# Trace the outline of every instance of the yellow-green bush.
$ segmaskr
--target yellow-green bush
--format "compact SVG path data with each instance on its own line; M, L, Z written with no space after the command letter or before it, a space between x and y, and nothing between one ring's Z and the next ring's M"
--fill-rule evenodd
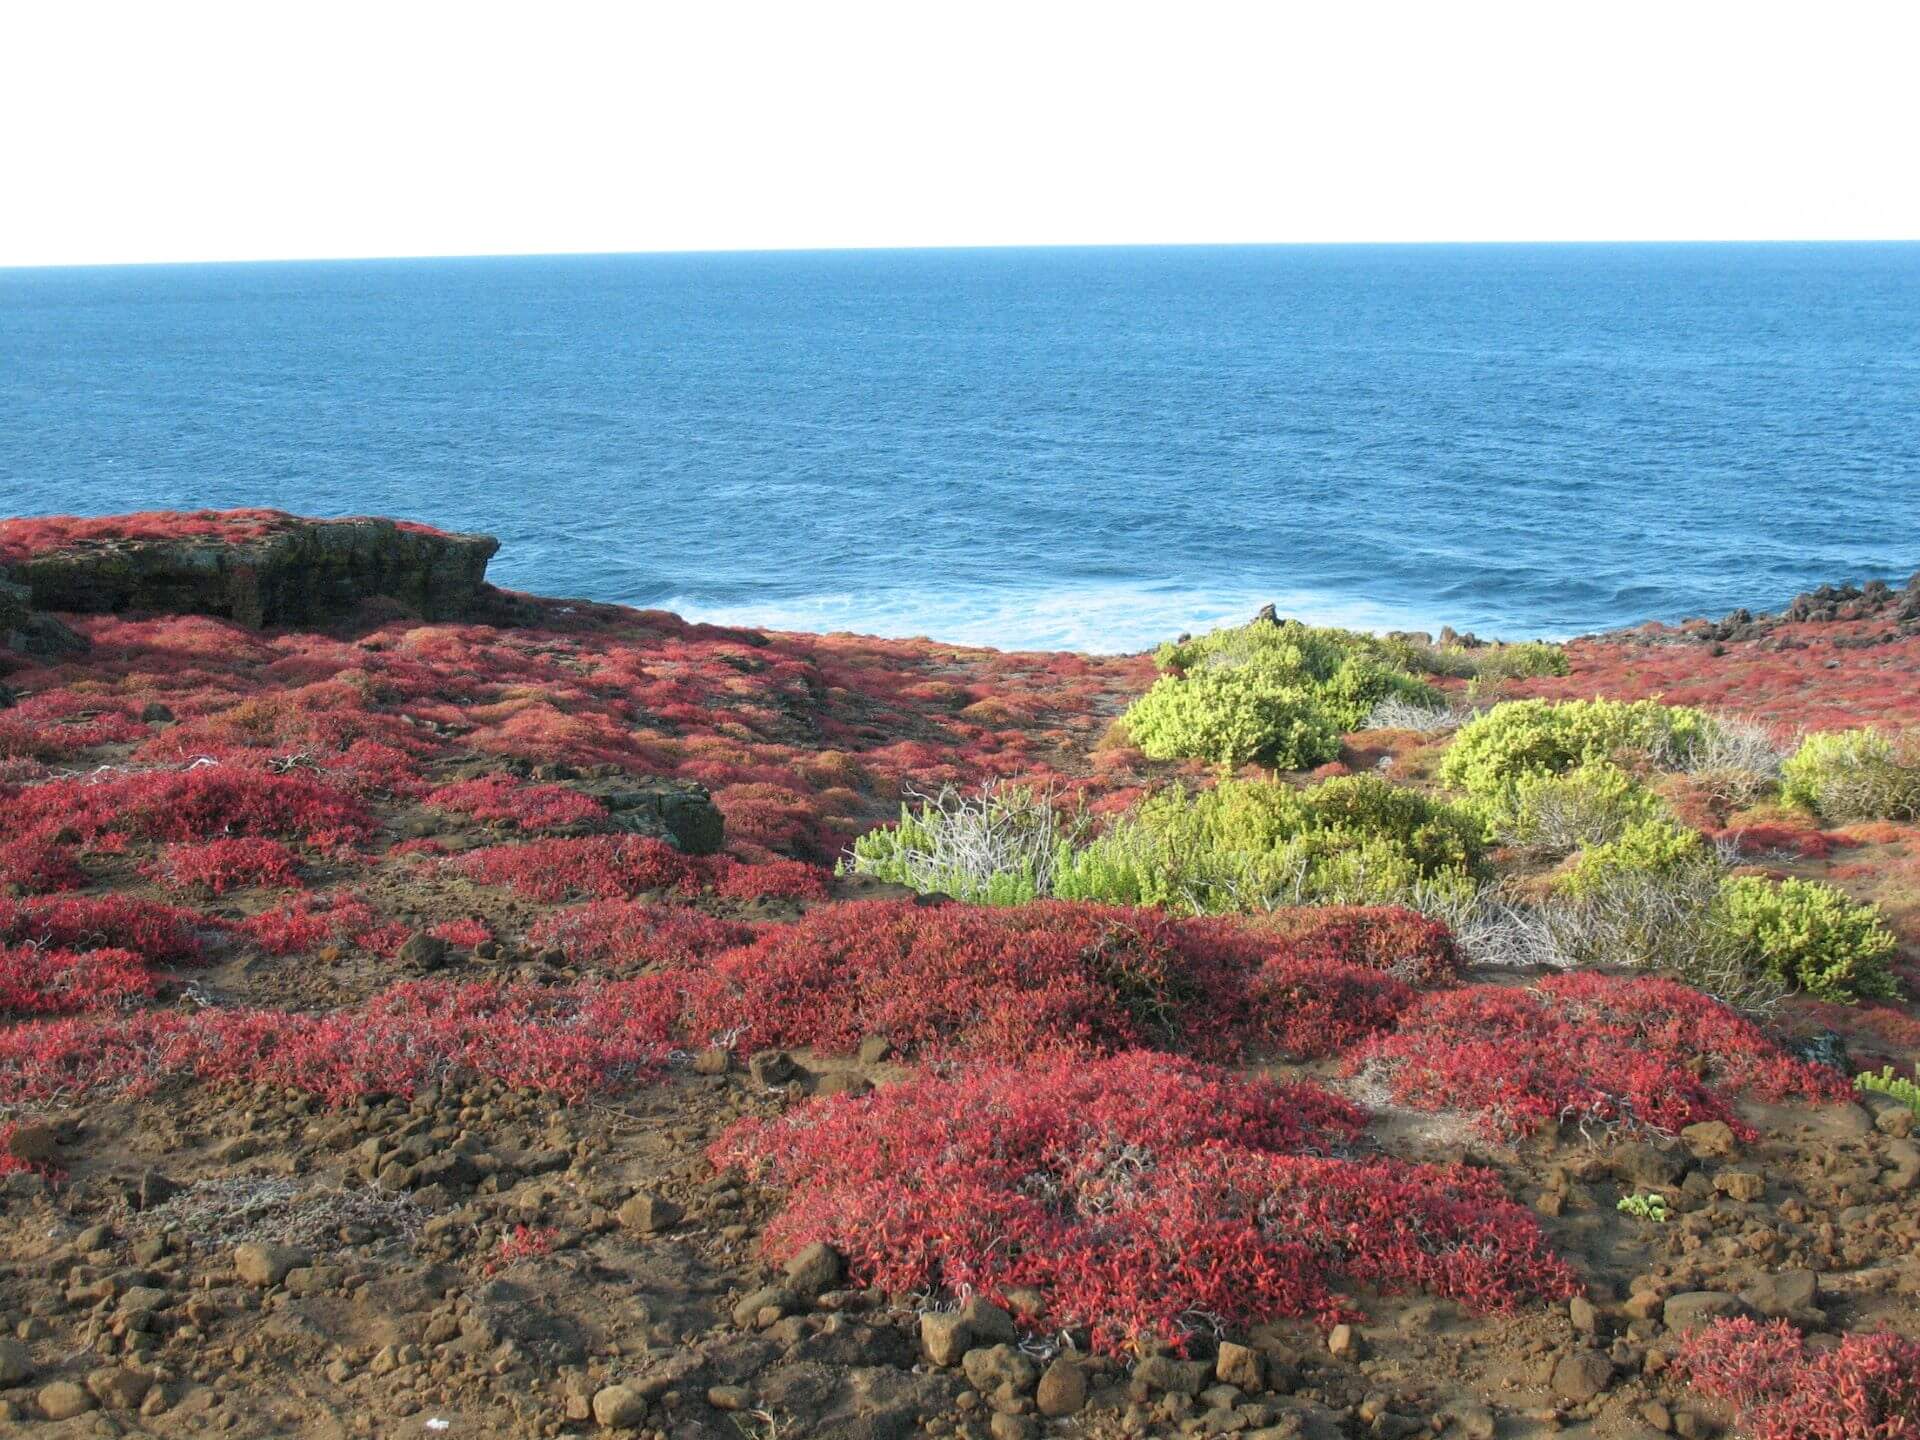
M1469 688L1469 694L1477 694L1486 687L1511 680L1544 676L1566 676L1570 669L1564 650L1560 646L1538 641L1496 645L1465 653L1471 656L1473 680Z
M1597 762L1583 764L1563 774L1526 774L1476 804L1491 840L1528 854L1553 858L1618 839L1630 826L1657 818L1665 811L1662 802L1616 765Z
M1526 776L1563 774L1582 765L1634 756L1658 762L1686 752L1712 723L1702 712L1688 707L1668 707L1656 701L1620 702L1604 700L1555 702L1533 699L1501 703L1461 728L1441 760L1440 775L1443 782L1478 797L1494 797Z
M1183 676L1163 675L1122 717L1128 735L1150 759L1196 758L1231 768L1255 762L1276 769L1305 769L1334 758L1339 752L1340 732L1307 687L1284 681L1262 668L1199 670Z
M1627 826L1615 840L1585 848L1557 882L1557 888L1572 896L1590 896L1628 876L1667 877L1684 870L1715 867L1716 857L1699 832L1664 819L1643 820Z
M1821 999L1845 1002L1861 997L1889 997L1898 993L1890 964L1897 942L1874 905L1856 903L1834 888L1812 881L1789 879L1778 882L1751 876L1731 878L1722 886L1719 909L1723 923L1770 976Z
M1127 711L1122 721L1133 742L1154 759L1196 758L1231 767L1251 762L1279 769L1305 769L1335 757L1341 733L1360 727L1378 702L1394 696L1438 705L1439 694L1407 671L1407 647L1352 632L1286 623L1257 622L1160 647L1155 658L1165 672Z
M1920 819L1920 731L1890 736L1873 728L1811 733L1781 767L1782 797L1833 821Z
M1371 776L1334 778L1306 791L1268 780L1228 780L1196 794L1176 786L1149 798L1055 867L1054 892L1062 898L1163 905L1203 912L1251 911L1298 903L1395 903L1416 890L1470 894L1480 853L1477 821L1463 811Z

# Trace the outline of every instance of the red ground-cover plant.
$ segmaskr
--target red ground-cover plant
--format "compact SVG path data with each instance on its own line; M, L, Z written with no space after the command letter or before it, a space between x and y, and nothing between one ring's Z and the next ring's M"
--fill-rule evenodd
M255 507L251 509L141 512L105 517L49 516L0 521L0 564L19 563L35 556L113 540L221 539L235 541L257 539L288 527L295 518L285 512Z
M377 1094L405 1095L454 1075L474 1076L572 1098L629 1085L653 1072L668 1057L669 1014L637 1003L645 997L609 989L423 981L394 987L361 1006L323 1014L212 1008L189 1012L140 1012L108 1019L79 1018L22 1023L0 1030L0 1092L24 1103L91 1093L143 1094L172 1081L275 1086L296 1090L337 1107Z
M429 933L434 937L454 946L471 949L480 945L493 938L492 931L485 921L469 917L440 923L430 928Z
M80 952L24 944L0 946L0 1016L49 1015L114 1008L154 993L158 982L141 957L127 950L103 948Z
M181 770L146 771L94 779L57 780L0 793L6 808L0 819L16 835L72 835L85 842L114 833L159 841L195 841L237 836L297 837L322 846L362 840L372 831L371 817L362 802L338 788L303 775L212 763Z
M0 897L0 943L27 943L68 950L117 949L131 951L148 963L191 963L203 958L202 932L217 924L190 909L117 895L30 898L12 902Z
M1801 1333L1784 1319L1762 1324L1745 1317L1720 1321L1688 1337L1674 1361L1676 1372L1700 1392L1731 1405L1750 1440L1920 1440L1920 1341L1892 1333L1846 1334L1834 1348L1809 1349Z
M1363 1129L1364 1112L1312 1085L1240 1080L1227 1072L1152 1052L1132 1052L1096 1061L1063 1057L922 1076L859 1098L842 1096L811 1102L774 1119L739 1122L710 1149L712 1161L788 1191L787 1206L768 1224L763 1243L776 1260L812 1242L830 1242L847 1257L856 1282L901 1292L976 1293L1004 1303L1010 1291L1029 1286L1044 1295L1046 1329L1086 1325L1097 1349L1114 1354L1149 1336L1181 1344L1201 1322L1238 1330L1283 1317L1343 1318L1354 1311L1333 1289L1339 1283L1426 1290L1487 1309L1576 1292L1573 1272L1552 1253L1531 1217L1486 1172L1330 1157Z
M560 1233L552 1227L534 1227L523 1224L516 1224L502 1236L492 1256L482 1268L484 1274L492 1276L522 1260L541 1258L551 1253Z
M527 785L504 775L490 775L436 787L425 797L428 805L460 813L486 823L512 826L528 833L604 822L607 812L603 803L567 786L553 784Z
M324 944L352 941L383 954L398 948L407 936L402 926L397 939L381 927L372 908L356 895L334 892L316 894L302 894L238 922L236 930L268 953L278 955L305 953Z
M1013 1057L1038 1049L1120 1050L1148 1044L1216 1058L1278 1051L1304 1058L1325 1055L1391 1023L1415 992L1378 971L1297 959L1280 943L1218 918L1173 918L1159 911L1056 902L997 908L871 900L815 908L793 924L768 927L749 945L724 953L682 976L686 1033L695 1038L740 1030L756 1045L806 1045L845 1051L869 1034L882 1034L906 1052Z
M827 875L819 868L792 861L748 865L728 856L689 856L652 837L627 835L545 839L478 849L451 862L459 872L482 884L508 886L527 899L550 904L571 898L629 898L650 893L693 897L709 890L735 900L822 898L827 890Z
M1428 995L1402 1017L1396 1030L1366 1043L1349 1060L1349 1070L1383 1079L1395 1100L1418 1109L1477 1111L1479 1125L1490 1135L1515 1138L1557 1121L1585 1126L1632 1126L1670 1132L1699 1121L1724 1120L1739 1134L1752 1135L1733 1109L1728 1096L1744 1091L1768 1100L1845 1098L1845 1084L1833 1071L1796 1060L1735 1011L1689 987L1667 980L1577 973L1549 977L1532 988L1484 985Z
M603 900L545 915L528 931L528 946L537 949L559 949L569 964L623 971L659 966L682 967L751 941L756 933L752 926L677 907L661 907L623 900Z
M1294 956L1307 962L1355 965L1383 971L1415 985L1447 984L1458 976L1461 966L1452 935L1445 923L1400 906L1327 906L1323 907L1284 907L1253 922L1258 929L1285 937Z
M297 855L282 842L260 837L251 837L168 844L145 872L169 889L219 896L238 888L294 888L300 885Z
M0 842L0 894L11 893L26 895L43 894L79 888L87 883L86 873L75 860L69 848L43 836L27 836Z

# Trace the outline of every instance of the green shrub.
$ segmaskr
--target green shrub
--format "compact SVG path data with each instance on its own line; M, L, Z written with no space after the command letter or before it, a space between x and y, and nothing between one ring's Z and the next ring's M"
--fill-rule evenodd
M1266 670L1252 669L1198 670L1183 676L1163 676L1124 713L1123 724L1134 743L1151 759L1197 758L1230 768L1251 762L1277 769L1306 769L1333 759L1339 752L1340 732L1308 688L1282 680Z
M1053 880L1059 898L1160 905L1200 912L1257 911L1301 903L1396 904L1416 890L1463 894L1471 891L1480 850L1477 821L1461 810L1372 776L1338 777L1306 791L1268 780L1227 780L1196 794L1176 785L1149 798L1060 863Z
M1898 994L1890 964L1897 942L1874 905L1855 903L1833 887L1796 878L1775 882L1752 876L1729 879L1721 890L1719 910L1724 925L1769 976L1824 1000L1847 1002L1860 997L1890 997Z
M1634 757L1660 762L1688 750L1711 723L1701 711L1685 707L1668 707L1656 701L1619 702L1596 699L1591 701L1520 700L1499 704L1462 727L1441 759L1440 778L1472 796L1494 797L1526 776L1563 774L1582 765Z
M1920 731L1890 736L1870 727L1856 730L1811 733L1781 767L1783 798L1833 821L1920 819Z
M1665 819L1642 820L1626 827L1616 839L1582 850L1569 870L1558 879L1557 887L1575 897L1591 895L1628 876L1667 877L1688 870L1717 867L1717 858L1700 833Z
M1858 1090L1886 1095L1904 1105L1920 1118L1920 1086L1910 1079L1896 1075L1891 1066L1885 1066L1879 1073L1867 1072L1855 1076L1854 1085Z
M1482 802L1477 808L1493 841L1531 855L1555 858L1618 839L1630 826L1658 818L1665 810L1660 800L1617 766L1596 762L1579 766L1564 774L1526 774Z
M1198 758L1232 768L1251 761L1277 769L1304 769L1335 757L1341 733L1359 728L1382 700L1395 699L1430 705L1440 705L1439 693L1407 671L1407 646L1347 631L1314 628L1290 622L1259 622L1160 647L1155 658L1165 672L1123 715L1124 728L1145 754L1154 759Z

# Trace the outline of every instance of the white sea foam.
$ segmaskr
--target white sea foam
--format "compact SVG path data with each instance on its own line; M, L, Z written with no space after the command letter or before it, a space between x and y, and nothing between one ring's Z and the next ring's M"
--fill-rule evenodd
M1007 650L1070 650L1091 653L1130 653L1148 649L1179 634L1245 622L1263 605L1273 603L1279 614L1312 623L1364 630L1438 630L1445 620L1435 615L1306 591L1201 590L1117 584L1044 590L1011 588L955 594L906 591L819 594L732 605L709 605L684 595L656 603L689 619L709 623L822 633L840 631L894 638L923 636L948 643L987 646Z

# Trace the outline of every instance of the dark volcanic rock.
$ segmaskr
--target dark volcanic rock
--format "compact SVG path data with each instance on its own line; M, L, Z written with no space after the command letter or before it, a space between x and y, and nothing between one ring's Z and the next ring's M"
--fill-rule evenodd
M284 527L254 538L101 539L15 561L7 578L26 589L36 610L93 613L129 611L207 614L253 627L314 622L349 611L362 600L380 596L403 602L428 619L456 618L471 609L482 594L487 564L499 545L492 536L448 534L404 527L386 519L292 520Z

